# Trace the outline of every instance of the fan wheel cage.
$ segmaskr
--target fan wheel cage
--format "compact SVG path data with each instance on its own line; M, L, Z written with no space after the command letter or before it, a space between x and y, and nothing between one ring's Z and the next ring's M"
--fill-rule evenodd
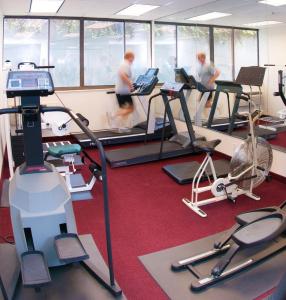
M267 141L262 138L258 137L256 140L256 145L257 165L261 170L257 168L250 170L241 176L238 175L242 173L252 165L254 161L252 142L251 138L249 138L242 144L236 149L230 163L230 171L229 173L232 178L238 176L241 181L237 184L239 188L247 190L251 189L251 180L254 188L260 185L264 181L270 170L272 164L273 158L272 149L270 145ZM252 179L246 179L254 175L256 177Z

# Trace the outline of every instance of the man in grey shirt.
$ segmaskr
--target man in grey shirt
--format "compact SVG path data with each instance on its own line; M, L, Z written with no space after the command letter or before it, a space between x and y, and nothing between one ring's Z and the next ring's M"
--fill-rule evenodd
M133 87L131 67L135 58L135 56L133 52L130 51L125 53L124 60L120 66L118 71L116 84L115 91L117 99L119 106L119 110L113 115L107 112L107 117L109 121L111 128L118 128L122 130L128 130L128 128L122 126L122 124L134 110L133 100L132 99L131 92L133 91ZM118 122L115 121L120 121L121 125L118 126Z
M221 72L212 65L214 64L208 64L206 61L206 54L202 52L201 52L197 54L197 58L199 62L200 65L198 71L198 75L200 79L201 84L207 89L211 91L213 90L214 90L215 86L215 80L219 77L220 73ZM212 92L209 93L208 99L205 106L207 107L211 107L212 93Z

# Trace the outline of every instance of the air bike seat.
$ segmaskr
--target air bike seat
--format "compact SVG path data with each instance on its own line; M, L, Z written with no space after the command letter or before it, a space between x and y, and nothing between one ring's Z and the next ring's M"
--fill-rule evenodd
M216 140L208 141L200 140L196 140L194 143L194 147L198 148L204 152L207 153L212 154L215 150L215 149L221 142L221 140L217 139Z
M187 269L192 272L197 278L191 283L191 289L195 291L200 291L219 282L231 277L238 273L267 259L278 253L286 248L286 241L282 234L286 231L286 201L280 207L271 207L263 208L241 214L236 217L236 224L222 235L219 241L215 242L212 249L188 258L183 259L172 264L172 271ZM202 276L196 268L196 265L219 255L221 255L219 260L210 271L208 275ZM232 262L235 255L245 249L255 247L256 252L250 256L245 257L236 263Z

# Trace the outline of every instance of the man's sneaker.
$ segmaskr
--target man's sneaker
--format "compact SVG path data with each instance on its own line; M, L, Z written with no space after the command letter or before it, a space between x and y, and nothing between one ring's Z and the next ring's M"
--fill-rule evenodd
M116 123L115 117L113 116L112 115L110 112L107 112L106 115L109 127L111 128L109 129L117 129L118 127Z
M119 127L118 130L119 133L130 133L131 132L131 128L125 127Z

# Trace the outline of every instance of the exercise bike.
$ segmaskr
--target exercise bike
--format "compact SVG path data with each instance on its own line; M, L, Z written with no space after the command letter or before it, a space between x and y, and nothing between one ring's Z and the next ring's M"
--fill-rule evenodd
M260 197L253 193L253 189L261 184L266 178L270 178L269 173L272 163L273 158L272 149L269 143L263 139L254 135L254 125L261 115L261 111L256 110L252 113L246 113L249 121L249 133L247 139L235 151L230 163L230 172L226 178L218 178L215 169L212 156L215 150L216 146L220 144L221 140L205 141L195 141L194 146L202 150L206 155L201 165L195 175L192 184L192 189L191 200L184 198L181 201L201 217L207 217L207 214L199 207L209 204L218 202L227 199L235 203L237 197L241 195L245 195L254 200L260 200ZM210 191L213 197L200 200L198 195ZM209 183L207 186L200 186L206 173ZM240 96L245 100L250 101L250 97ZM212 174L207 174L208 167L210 168Z

